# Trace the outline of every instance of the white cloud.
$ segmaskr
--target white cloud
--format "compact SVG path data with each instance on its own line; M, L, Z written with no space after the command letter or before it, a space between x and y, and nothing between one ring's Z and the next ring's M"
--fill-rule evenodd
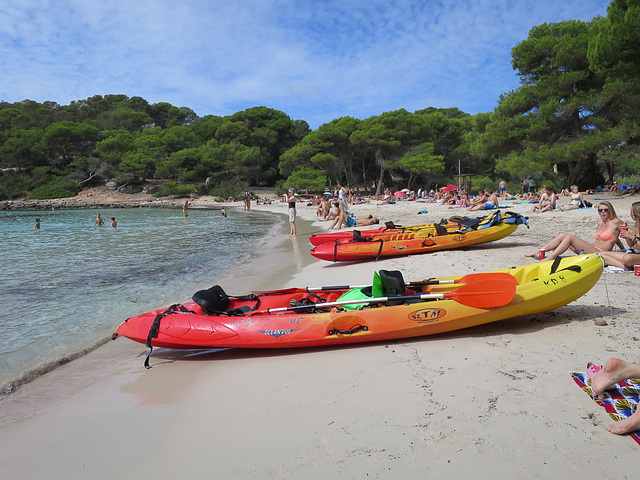
M43 0L24 0L5 7L0 13L0 100L13 102L28 99L64 103L98 94L122 93L142 97L153 103L163 101L192 108L200 115L223 115L260 104L279 109L293 117L308 120L313 127L345 114L361 118L399 108L414 110L431 106L443 107L456 106L470 113L492 110L501 94L518 86L510 64L510 51L536 24L605 15L607 3L595 0L539 1L510 0L499 4L488 0L443 1L333 0L303 4L294 0L251 1L143 0L138 2L81 0L50 2Z

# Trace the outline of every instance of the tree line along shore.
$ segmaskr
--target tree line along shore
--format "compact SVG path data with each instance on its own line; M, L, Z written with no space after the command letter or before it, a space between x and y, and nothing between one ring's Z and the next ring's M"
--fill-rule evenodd
M227 116L198 116L189 107L177 107L164 102L152 104L140 97L121 95L97 95L65 105L27 100L14 103L0 102L0 200L42 200L74 196L86 188L112 181L124 192L139 193L146 179L162 179L152 193L157 197L188 195L198 190L200 194L241 200L242 193L256 186L322 192L340 182L380 194L383 185L414 190L448 184L457 175L472 175L474 189L492 188L501 179L507 182L509 191L516 191L524 175L533 177L538 185L548 185L558 190L576 184L582 191L615 180L621 185L634 183L640 163L640 58L636 53L640 38L640 2L612 0L607 15L586 22L575 20L533 26L528 37L512 48L512 64L521 81L521 86L500 96L493 111L471 115L458 109L429 107L411 112L401 109L363 119L340 117L311 130L305 120L291 119L285 112L259 105Z

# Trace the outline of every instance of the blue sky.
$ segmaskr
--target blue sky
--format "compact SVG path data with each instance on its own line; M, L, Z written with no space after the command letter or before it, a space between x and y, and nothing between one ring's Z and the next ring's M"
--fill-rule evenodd
M227 115L259 104L283 111L294 119L305 119L313 129L342 115L363 118L402 108L413 111L428 107L455 107L472 114L493 110L500 95L518 87L519 81L511 66L511 48L526 38L533 25L568 20L590 20L599 15L606 16L607 0L438 0L327 0L323 1L267 0L59 0L3 1L0 10L0 101L53 101L63 105L95 95L118 94L142 97L151 103L164 102L192 108L198 115Z

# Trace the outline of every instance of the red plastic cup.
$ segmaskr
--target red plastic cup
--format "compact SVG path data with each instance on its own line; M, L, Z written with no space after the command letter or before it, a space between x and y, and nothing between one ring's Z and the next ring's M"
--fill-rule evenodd
M544 249L539 249L539 259L541 260L545 259L546 250Z
M627 232L629 230L628 226L622 226L618 229L621 231Z
M634 274L637 278L638 277L640 276L640 265L634 265Z

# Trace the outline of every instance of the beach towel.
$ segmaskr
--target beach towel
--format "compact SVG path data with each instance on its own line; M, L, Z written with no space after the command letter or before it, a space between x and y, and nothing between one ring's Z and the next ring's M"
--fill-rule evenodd
M604 273L630 273L633 271L631 270L626 270L623 268L615 266L611 266L609 265L604 268Z
M640 379L630 379L630 380L618 382L615 389L605 391L605 399L601 400L595 400L597 404L603 407L613 420L617 421L625 419L631 416L635 411L638 406L640 395ZM579 372L571 371L570 374L577 385L593 399L591 381L584 372ZM628 435L640 445L640 429Z

